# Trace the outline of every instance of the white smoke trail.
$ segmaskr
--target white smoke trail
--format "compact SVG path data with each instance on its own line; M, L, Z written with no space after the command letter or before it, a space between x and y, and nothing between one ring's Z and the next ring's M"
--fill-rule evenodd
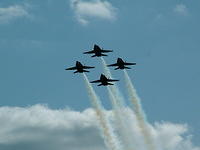
M100 102L100 101L93 88L89 82L89 81L86 75L84 74L83 73L87 89L91 102L93 108L95 109L96 113L97 116L102 129L104 139L105 143L108 148L108 149L113 150L120 150L122 149L120 143L115 135L113 130L111 126L104 113L104 109Z
M114 86L110 86L110 88L112 92L115 97L115 100L118 107L123 108L125 107L125 102L123 97L121 93L116 85L112 85ZM111 72L107 66L107 64L103 57L101 57L103 68L104 71L106 75L107 76L111 78L112 78L112 76Z
M156 150L155 144L153 139L149 128L148 127L148 122L146 121L146 117L144 111L143 112L142 107L140 102L140 98L139 98L135 89L127 72L126 71L125 69L124 72L126 83L128 89L129 97L130 95L130 100L134 107L134 111L136 116L137 122L138 120L138 125L144 138L144 141L147 146L148 149L151 150Z
M134 148L134 144L133 140L134 138L132 132L130 130L130 124L131 124L129 119L130 119L127 115L126 108L121 109L117 106L116 102L115 98L116 99L111 90L110 87L107 87L109 94L110 99L112 104L113 109L116 123L115 126L117 126L120 137L124 144L123 146L124 146L126 150L133 150Z
M130 131L129 124L130 126L130 122L128 116L126 115L125 108L126 110L124 99L117 86L116 85L112 85L112 86L107 87L109 95L113 109L117 125L116 126L118 127L120 136L122 141L124 142L124 147L128 150L133 150L134 144L133 139L134 139L133 135ZM112 75L104 59L101 56L104 71L106 75L112 78Z

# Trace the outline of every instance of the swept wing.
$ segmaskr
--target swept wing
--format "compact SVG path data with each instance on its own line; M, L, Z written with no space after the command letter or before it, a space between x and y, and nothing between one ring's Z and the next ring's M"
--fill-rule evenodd
M124 65L136 65L136 63L126 63L125 61Z
M94 68L96 67L87 66L83 66L83 69L89 69Z
M64 70L76 70L78 68L74 67L71 67L66 69Z
M120 80L108 79L107 80L109 82L113 82L118 81Z
M98 83L102 81L100 80L96 80L94 81L89 82L91 83Z
M83 53L84 54L90 54L95 53L93 49L92 51L88 51Z
M113 64L107 65L108 67L111 66L118 66L118 64L117 63Z
M113 50L102 50L100 51L105 53L108 52L113 52Z

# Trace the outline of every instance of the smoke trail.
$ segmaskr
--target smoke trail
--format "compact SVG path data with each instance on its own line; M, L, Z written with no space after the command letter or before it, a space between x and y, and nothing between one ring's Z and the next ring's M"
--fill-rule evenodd
M105 116L104 111L104 109L101 104L100 101L97 96L87 77L84 73L84 78L88 92L91 102L92 105L96 112L96 114L98 118L100 124L103 132L104 140L106 144L107 147L111 150L121 150L121 146L117 138L114 133L112 128L110 124Z
M126 83L128 90L128 91L130 98L131 103L134 105L134 110L138 124L142 134L144 137L144 141L146 144L149 150L155 150L156 148L155 149L155 144L152 138L150 130L148 127L148 122L146 120L145 114L143 110L142 109L141 103L140 102L140 98L139 98L135 89L131 81L129 75L128 77L128 73L124 70L124 72Z
M126 149L131 150L129 149L133 150L134 144L133 140L134 138L132 134L129 129L131 128L127 127L130 125L130 122L128 117L126 113L125 112L125 106L124 99L117 86L116 85L112 85L112 86L107 87L109 95L113 109L116 120L116 123L119 130L119 133L121 137L121 139L124 143ZM112 75L104 59L101 57L102 62L104 71L106 75L112 78Z
M116 99L111 90L110 87L107 87L109 94L110 99L112 104L115 117L116 125L118 127L118 131L122 141L123 141L124 145L124 146L126 149L127 150L133 150L134 144L133 139L135 138L131 135L133 135L130 130L130 129L129 125L131 124L129 119L127 115L126 113L125 115L125 108L121 109L117 106L116 101Z
M115 97L115 102L116 100L117 107L124 108L125 104L125 103L124 99L117 86L115 85L111 86L110 87L110 88L112 92ZM101 57L103 68L106 75L107 76L111 78L112 78L112 75L108 67L107 68L107 63L105 61L103 57Z

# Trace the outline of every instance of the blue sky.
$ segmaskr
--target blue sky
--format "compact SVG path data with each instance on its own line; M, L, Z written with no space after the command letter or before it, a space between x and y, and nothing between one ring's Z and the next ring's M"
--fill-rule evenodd
M112 49L115 51L104 59L109 63L113 63L117 57L121 57L130 62L137 62L137 66L133 70L128 71L142 100L144 109L150 122L161 121L168 121L176 123L187 123L191 129L194 143L199 144L200 139L199 132L200 122L199 118L200 112L200 98L199 94L200 84L200 71L199 67L200 63L200 40L200 32L199 28L200 24L200 1L172 0L165 1L155 0L151 1L143 0L131 0L90 1L82 0L72 1L62 0L58 1L52 0L13 0L8 2L7 0L0 0L0 7L0 84L0 106L17 106L19 107L30 106L37 104L48 104L49 107L55 109L69 107L76 110L84 110L90 106L82 75L75 75L71 72L64 71L65 67L72 67L77 59L87 65L96 66L95 70L91 70L88 76L91 81L97 79L102 71L101 61L97 58L93 58L82 54L83 51L91 49L95 43L106 49ZM106 108L110 108L107 91L104 87L99 88L94 86L96 91L102 99L102 102ZM114 77L120 79L119 86L125 97L127 97L122 71L112 71Z

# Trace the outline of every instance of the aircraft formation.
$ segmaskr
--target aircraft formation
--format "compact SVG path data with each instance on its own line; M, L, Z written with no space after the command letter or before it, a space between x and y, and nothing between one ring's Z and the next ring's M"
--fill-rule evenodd
M85 54L94 54L90 57L96 57L107 56L109 55L103 53L106 53L113 52L113 50L104 50L104 49L99 47L98 45L94 44L94 46L92 50L82 53ZM75 73L78 73L91 72L85 69L92 69L96 67L90 66L86 66L81 63L82 62L76 61L76 63L74 67L67 68L64 70L75 70L74 74ZM122 58L118 58L116 63L108 65L106 66L111 67L117 67L113 70L124 69L131 69L130 67L126 67L132 65L136 65L136 63L128 63L124 61L123 60ZM113 82L120 81L115 79L111 79L107 78L104 74L101 74L99 80L92 81L89 83L101 83L97 85L100 86L114 85L113 84L109 82Z

